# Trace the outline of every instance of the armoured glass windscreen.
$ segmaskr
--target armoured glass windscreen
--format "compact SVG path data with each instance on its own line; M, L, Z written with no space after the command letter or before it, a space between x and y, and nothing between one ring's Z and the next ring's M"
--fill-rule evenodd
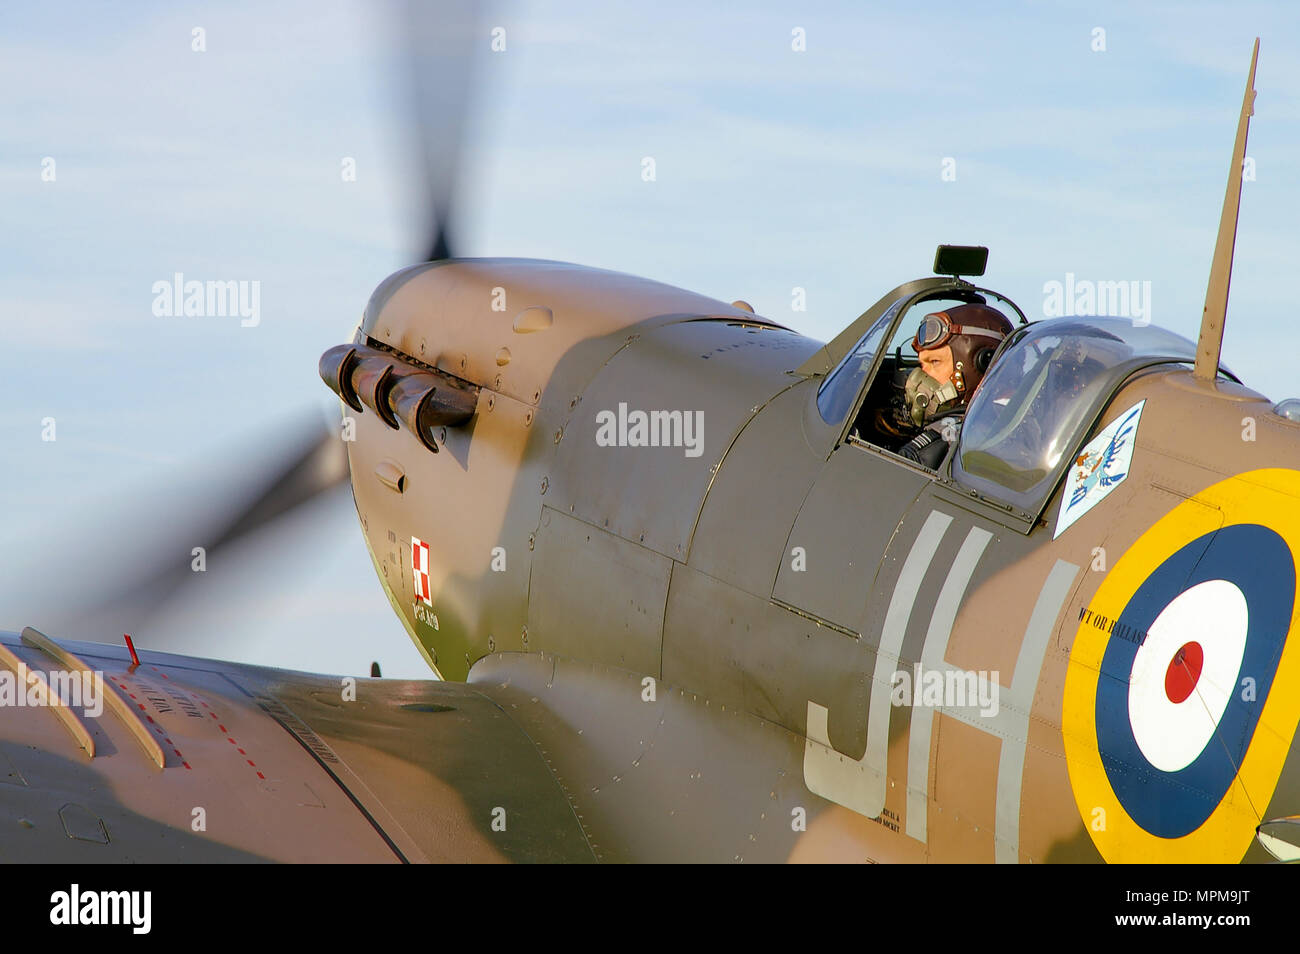
M1155 326L1135 326L1125 319L1091 318L1059 318L1039 322L1018 331L984 378L964 419L958 462L964 483L997 485L992 494L1028 510L1043 503L1054 487L1066 454L1074 451L1114 390L1138 367L1169 361L1194 361L1195 344Z
M898 311L908 299L904 298L896 301L882 314L858 343L827 377L819 389L817 399L819 411L824 421L831 424L840 423L853 406L885 336Z

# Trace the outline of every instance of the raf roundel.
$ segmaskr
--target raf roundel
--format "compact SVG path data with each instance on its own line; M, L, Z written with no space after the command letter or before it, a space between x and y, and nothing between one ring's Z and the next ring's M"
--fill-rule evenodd
M1103 628L1082 621L1075 638L1066 679L1063 722L1070 782L1085 826L1106 861L1237 861L1244 855L1277 784L1300 714L1300 639L1295 611L1300 550L1300 472L1264 469L1222 481L1175 508L1143 534L1120 559L1098 589L1089 608L1114 624Z
M1267 697L1291 622L1296 586L1295 562L1285 542L1274 530L1255 524L1238 524L1192 540L1158 566L1131 597L1117 619L1129 632L1146 634L1141 645L1122 639L1110 639L1103 656L1094 713L1096 735L1110 784L1129 817L1147 831L1164 838L1184 837L1201 826L1213 813L1233 783L1260 716L1259 697ZM1239 677L1255 680L1252 692L1250 683L1239 687Z
M1197 583L1174 598L1151 623L1145 640L1135 653L1115 652L1115 665L1122 666L1131 656L1127 710L1132 739L1147 762L1164 773L1177 773L1195 762L1212 740L1233 698L1244 658L1249 621L1248 599L1236 585L1222 578ZM1098 706L1106 694L1099 693Z

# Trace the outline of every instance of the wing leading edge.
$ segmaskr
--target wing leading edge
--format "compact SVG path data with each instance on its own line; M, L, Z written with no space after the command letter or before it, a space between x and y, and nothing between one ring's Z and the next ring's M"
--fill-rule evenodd
M469 685L434 681L354 680L155 653L141 653L141 665L133 665L125 649L96 643L57 643L30 629L20 635L0 632L0 820L9 836L0 839L0 860L45 862L264 861L307 862L591 861L594 856L581 825L542 754L502 706ZM48 704L61 691L69 706Z

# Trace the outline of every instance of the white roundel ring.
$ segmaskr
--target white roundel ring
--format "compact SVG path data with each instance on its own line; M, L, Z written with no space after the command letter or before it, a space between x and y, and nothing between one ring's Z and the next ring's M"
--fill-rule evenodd
M1129 720L1135 743L1152 766L1164 772L1177 772L1193 763L1213 739L1234 690L1244 657L1249 623L1247 598L1235 584L1219 578L1200 583L1179 594L1157 615L1133 660L1128 693Z

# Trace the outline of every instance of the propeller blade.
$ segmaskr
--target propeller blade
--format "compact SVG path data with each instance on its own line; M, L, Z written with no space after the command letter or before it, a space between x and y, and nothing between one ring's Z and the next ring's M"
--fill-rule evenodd
M429 221L425 261L435 261L452 258L455 250L453 225L456 220L455 202L460 190L466 123L471 99L478 56L487 50L492 38L486 27L485 4L453 0L403 0L397 24L406 53L407 76L424 183Z
M219 547L269 523L296 507L347 480L349 475L347 453L338 434L323 426L318 430L309 433L310 438L271 481L263 486L261 494L236 516L213 541L212 548Z
M139 526L138 518L123 518L109 532L110 541L93 549L108 555L100 562L94 588L78 588L61 582L25 587L21 597L10 595L6 601L44 631L63 637L103 642L119 640L123 633L139 633L160 605L194 577L195 547L203 547L205 562L222 549L348 480L347 454L338 435L314 418L309 426L296 425L281 437L288 450L272 458L264 473L232 495L213 494L213 487L192 484L183 488L180 501L149 515L152 525ZM142 647L164 649L157 641L141 640ZM247 454L237 459L246 467Z
M314 426L286 429L288 452L266 464L266 454L250 455L246 442L231 457L240 468L223 481L210 473L178 487L161 487L132 518L123 512L140 498L131 498L100 537L80 525L76 533L80 548L99 554L93 572L68 581L64 552L68 534L48 532L35 545L48 544L48 556L29 555L30 580L0 580L0 609L13 618L0 621L16 628L29 624L66 638L116 642L125 633L148 632L147 622L163 604L193 578L194 547L202 547L207 560L344 482L348 475L345 449L336 434ZM422 250L426 261L453 258L467 123L478 62L495 40L489 26L490 6L470 0L398 0L395 22L406 55L397 57L407 72L401 78L412 109L425 200L420 223L428 238ZM261 464L266 472L250 481L249 464ZM147 637L136 641L154 648L167 648ZM179 500L163 500L174 490Z

